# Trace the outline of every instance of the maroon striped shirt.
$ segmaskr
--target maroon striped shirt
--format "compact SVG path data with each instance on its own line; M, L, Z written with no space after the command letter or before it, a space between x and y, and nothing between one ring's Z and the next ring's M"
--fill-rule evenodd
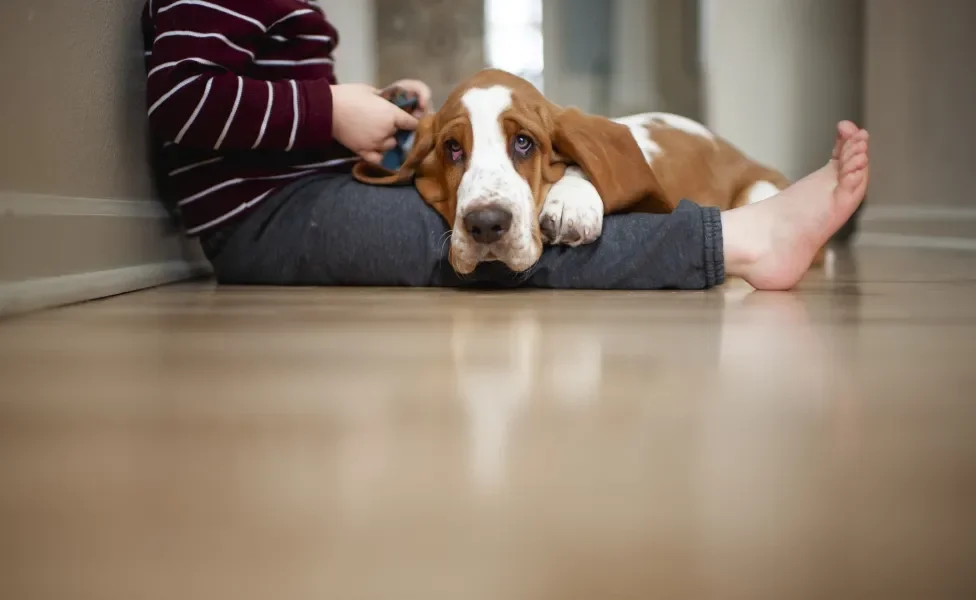
M144 8L142 21L146 55L148 113L153 136L159 148L157 165L163 194L177 206L188 234L196 236L240 217L273 192L303 176L327 170L348 170L354 160L353 154L332 138L332 85L336 83L332 55L339 35L312 0L150 0Z

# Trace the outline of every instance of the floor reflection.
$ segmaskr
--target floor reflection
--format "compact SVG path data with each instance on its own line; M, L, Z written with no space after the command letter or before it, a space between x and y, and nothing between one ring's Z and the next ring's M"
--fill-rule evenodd
M498 488L504 483L509 436L515 421L529 399L535 386L534 375L538 369L542 329L537 314L530 310L520 310L498 319L489 319L482 313L472 310L458 310L452 316L451 341L453 372L458 392L467 410L470 426L471 472L477 486L486 492Z
M852 376L844 359L845 349L831 328L823 328L803 296L787 293L745 292L732 286L722 313L719 379L703 415L697 493L700 502L702 563L707 586L732 598L791 597L797 590L829 597L833 584L822 575L827 572L838 573L844 559L837 503L843 501L855 432ZM770 573L767 565L778 564L777 572Z
M602 379L602 345L598 335L585 328L562 324L545 323L539 310L527 308L495 315L487 315L481 311L464 309L455 311L452 316L451 342L453 373L457 391L466 408L470 424L471 470L476 486L485 491L497 489L504 483L510 436L530 401L553 401L564 407L584 407L598 398Z
M296 289L212 289L194 284L144 292L0 323L0 598L135 598L314 597L413 598L973 598L976 527L969 516L976 501L972 356L976 340L976 288L971 255L885 249L811 273L794 293L759 293L738 281L708 292L570 292L458 293L450 290Z

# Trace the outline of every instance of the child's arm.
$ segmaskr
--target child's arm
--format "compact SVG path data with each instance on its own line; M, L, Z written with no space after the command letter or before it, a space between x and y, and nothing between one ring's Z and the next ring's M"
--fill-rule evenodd
M332 128L333 101L330 85L334 81L329 63L327 78L301 81L287 79L270 82L239 75L250 71L258 43L266 39L262 31L274 16L268 14L267 5L261 2L233 2L233 11L237 16L217 10L194 11L192 7L175 5L169 10L154 9L155 34L147 85L150 124L155 133L166 141L199 148L232 150L255 149L286 151L325 147L333 141ZM331 57L322 56L321 61L331 63Z

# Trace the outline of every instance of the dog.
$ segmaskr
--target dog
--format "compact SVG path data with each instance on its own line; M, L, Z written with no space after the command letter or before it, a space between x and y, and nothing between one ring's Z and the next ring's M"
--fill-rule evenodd
M537 263L545 243L573 246L595 242L601 234L604 215L623 212L670 213L682 199L726 210L767 199L791 184L783 174L756 161L694 120L667 113L648 113L613 119L586 114L574 107L563 108L547 100L529 81L499 69L484 69L455 88L438 111L421 119L405 162L396 172L363 161L353 167L353 176L360 182L376 185L415 185L423 199L445 219L452 232L449 260L458 274L470 274L481 262L500 261L514 272L523 272Z

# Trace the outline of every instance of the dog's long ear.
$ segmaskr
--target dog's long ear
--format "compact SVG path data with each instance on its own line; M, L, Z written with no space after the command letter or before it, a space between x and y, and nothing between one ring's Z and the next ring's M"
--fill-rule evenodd
M437 204L443 201L444 193L437 172L437 158L434 152L434 115L427 115L421 119L415 132L414 143L399 171L391 171L381 166L362 160L354 166L352 173L356 180L371 185L400 185L415 184L421 195L428 204Z
M643 212L670 213L673 209L666 200L664 192L628 127L603 117L585 114L575 108L561 109L555 116L551 138L555 160L564 160L580 166L599 193L603 201L606 214L628 210L639 210Z

